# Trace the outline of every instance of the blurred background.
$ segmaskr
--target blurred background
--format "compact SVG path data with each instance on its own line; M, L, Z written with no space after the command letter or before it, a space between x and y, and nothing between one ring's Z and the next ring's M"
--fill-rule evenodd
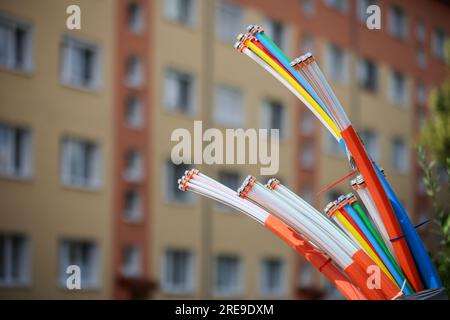
M171 132L180 127L192 131L194 120L203 120L203 128L280 128L280 170L276 177L319 209L343 193L352 192L347 180L318 197L317 192L351 171L339 147L312 114L269 74L233 48L236 37L248 24L258 24L292 59L310 50L318 61L375 161L381 166L416 225L430 218L431 210L415 147L430 109L430 93L446 79L445 43L450 31L450 5L448 1L396 0L220 0L90 0L0 0L0 298L125 299L171 298L198 299L228 298L241 299L341 299L333 286L284 243L248 218L214 202L177 191L177 180L189 166L171 163ZM249 173L265 182L269 177L259 177L259 165L196 165L201 171L236 189ZM68 290L66 267L75 264L81 267L81 290ZM381 29L368 30L366 8L373 3L381 7ZM71 30L66 23L73 11L65 12L71 4L80 8L81 28ZM418 229L430 251L434 244L429 224Z

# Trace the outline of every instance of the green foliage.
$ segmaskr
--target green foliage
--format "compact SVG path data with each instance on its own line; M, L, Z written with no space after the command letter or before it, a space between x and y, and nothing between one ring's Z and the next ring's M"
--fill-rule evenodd
M433 259L448 295L450 294L450 213L450 209L448 203L442 204L438 199L438 194L442 191L441 187L438 183L439 179L436 174L436 166L437 162L434 160L430 162L428 161L425 149L423 145L419 145L418 149L419 163L424 173L424 181L427 195L430 197L432 203L433 219L433 233L438 240L438 246L433 253ZM447 177L450 177L450 154L445 160ZM445 191L445 199L448 200L450 195L450 183Z

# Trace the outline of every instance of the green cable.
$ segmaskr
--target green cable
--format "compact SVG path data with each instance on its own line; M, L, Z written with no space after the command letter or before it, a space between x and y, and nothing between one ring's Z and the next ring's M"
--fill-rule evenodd
M362 208L361 207L358 202L357 203L356 201L351 204L352 206L363 221L363 222L381 247L400 275L406 279L402 271L393 257L388 249L386 245L377 231L374 227ZM406 285L413 293L414 291L408 281L406 281Z
M265 32L262 32L261 35L270 43L271 43L278 53L284 57L287 61L288 65L290 62L290 60L282 50L267 36L266 37Z

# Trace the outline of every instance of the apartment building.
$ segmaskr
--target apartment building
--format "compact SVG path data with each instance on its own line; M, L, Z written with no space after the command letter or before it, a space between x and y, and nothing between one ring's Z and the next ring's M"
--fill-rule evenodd
M203 129L216 128L280 128L280 169L277 178L319 208L351 188L344 182L318 197L317 192L350 171L337 145L301 103L257 65L233 49L235 38L249 24L260 24L288 55L294 57L307 51L315 55L373 157L386 171L389 179L414 220L419 222L426 218L427 207L412 146L426 114L428 91L445 79L444 44L450 29L447 19L450 9L443 1L377 1L287 0L282 2L246 0L156 0L78 1L82 17L81 30L68 30L65 23L71 1L2 1L0 10L0 297L17 298L319 298L338 296L325 280L281 241L253 221L219 204L178 190L176 182L186 169L194 166L236 190L248 174L255 175L263 182L271 177L260 176L258 165L176 165L171 161L172 132L180 127L193 131L194 121L201 120ZM381 30L367 30L365 8L375 3L381 7ZM82 290L67 290L68 265L80 265Z

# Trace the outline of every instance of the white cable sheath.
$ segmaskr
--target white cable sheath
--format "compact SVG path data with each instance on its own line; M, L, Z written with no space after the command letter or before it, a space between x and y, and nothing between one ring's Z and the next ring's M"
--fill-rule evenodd
M278 197L274 195L262 185L259 183L255 183L252 188L249 189L246 195L248 198L274 214L284 221L294 229L304 235L308 239L313 242L330 256L340 267L344 269L353 262L350 255L343 249L325 232L301 214L298 214L294 208L284 202Z
M250 50L248 48L244 48L242 52L248 56L262 67L278 80L306 106L337 140L339 139L336 134L313 107L311 105L295 88L270 66L262 59Z

